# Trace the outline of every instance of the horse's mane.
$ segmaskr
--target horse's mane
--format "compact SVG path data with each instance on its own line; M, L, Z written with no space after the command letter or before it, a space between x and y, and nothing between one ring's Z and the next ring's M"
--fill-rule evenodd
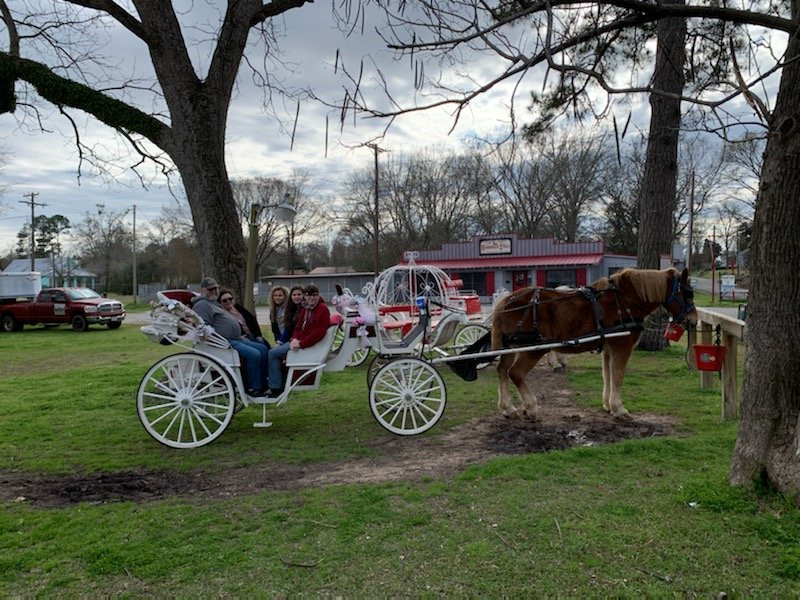
M629 283L637 294L643 301L648 302L661 303L666 299L669 293L669 275L677 276L675 269L659 270L627 268L611 275L609 279L619 288L623 288L625 283Z

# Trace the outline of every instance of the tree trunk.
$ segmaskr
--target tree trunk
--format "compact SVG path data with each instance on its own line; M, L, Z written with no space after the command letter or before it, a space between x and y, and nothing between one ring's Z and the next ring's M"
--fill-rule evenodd
M241 224L226 169L224 154L224 132L213 125L214 120L203 115L203 111L196 111L190 118L199 123L206 123L205 127L197 125L183 128L184 139L178 141L178 151L172 153L181 176L192 215L200 250L203 275L214 277L222 286L231 288L238 297L242 297L244 287L245 247Z
M681 103L679 97L683 91L685 83L684 73L686 26L685 19L672 18L658 21L658 41L653 79L653 91L650 96L651 116L644 171L640 192L640 224L637 257L638 266L642 268L659 269L661 255L670 253L673 235L673 215L676 203L678 139L681 117ZM684 0L677 0L674 4L684 4Z
M782 492L800 498L800 335L800 308L797 301L800 296L800 237L796 234L800 227L800 82L800 38L793 36L789 40L779 91L770 125L754 219L750 254L751 278L748 306L745 357L745 373L740 415L741 420L730 475L731 484L740 485L759 480L769 483ZM798 2L793 2L793 19L798 22Z
M684 73L686 26L685 18L669 18L658 22L656 61L653 78L653 90L650 95L651 117L644 170L640 191L640 211L637 262L639 268L659 269L661 255L670 254L673 238L673 216L676 206L678 139L681 120L681 96L685 83ZM648 320L648 325L640 338L638 348L646 350L661 350L669 343L663 336L663 325L667 319L659 314ZM685 0L675 0L672 4L685 4Z

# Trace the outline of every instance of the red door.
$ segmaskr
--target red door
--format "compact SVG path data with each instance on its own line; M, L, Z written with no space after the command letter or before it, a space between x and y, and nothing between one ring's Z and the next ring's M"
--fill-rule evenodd
M515 291L519 289L524 288L529 286L528 275L528 271L512 271L512 291Z

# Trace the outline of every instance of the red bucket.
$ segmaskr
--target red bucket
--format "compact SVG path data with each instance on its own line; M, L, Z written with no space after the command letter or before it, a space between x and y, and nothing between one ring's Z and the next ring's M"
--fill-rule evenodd
M699 345L694 345L695 359L695 364L698 370L705 371L720 371L721 369L725 354L725 347L717 345Z
M676 342L680 340L684 332L684 328L679 325L675 323L670 322L667 326L664 332L664 337L669 340Z

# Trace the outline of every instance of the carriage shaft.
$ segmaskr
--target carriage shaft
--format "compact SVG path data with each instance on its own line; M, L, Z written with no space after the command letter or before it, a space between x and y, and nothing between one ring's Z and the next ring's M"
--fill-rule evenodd
M628 336L633 332L629 331L623 331L604 334L595 334L590 336L580 337L565 341L560 341L528 346L524 346L499 350L482 352L431 359L429 362L436 364L475 358L491 357L495 357L507 354L517 353L531 351L546 351L559 348L579 346L580 345L610 338L623 337Z

